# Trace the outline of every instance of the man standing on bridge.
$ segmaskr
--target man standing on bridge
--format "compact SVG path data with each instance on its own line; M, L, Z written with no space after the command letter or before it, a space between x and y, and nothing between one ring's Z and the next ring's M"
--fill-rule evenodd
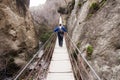
M64 26L62 26L62 18L60 17L59 23L59 27L58 25L54 30L54 32L57 32L58 36L58 42L60 47L62 47L63 43L63 40L64 32L67 32Z

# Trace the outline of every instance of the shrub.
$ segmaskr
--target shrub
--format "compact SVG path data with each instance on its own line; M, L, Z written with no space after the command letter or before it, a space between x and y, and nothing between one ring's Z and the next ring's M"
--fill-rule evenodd
M43 43L45 43L52 33L52 29L48 27L43 24L42 23L39 27L39 37L40 35L39 40Z
M77 44L77 47L80 48L81 42L80 44L80 40Z
M88 14L86 19L90 19L88 18L92 17L93 14L89 13L91 14Z
M91 56L93 52L93 48L90 44L87 48L87 57L91 57Z
M48 40L52 33L50 32L46 32L46 33L41 35L40 37L40 41L42 41L44 43Z
M95 11L99 9L99 4L97 3L92 3L91 8L91 9L95 10Z
M79 8L83 5L82 4L80 1L78 4L78 8Z
M88 16L87 17L88 20L100 7L98 3L95 2L91 4Z

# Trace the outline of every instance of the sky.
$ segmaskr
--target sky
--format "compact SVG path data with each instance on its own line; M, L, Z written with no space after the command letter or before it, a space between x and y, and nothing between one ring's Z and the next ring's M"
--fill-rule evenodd
M47 1L45 0L30 0L30 7L37 6L41 4L43 4Z

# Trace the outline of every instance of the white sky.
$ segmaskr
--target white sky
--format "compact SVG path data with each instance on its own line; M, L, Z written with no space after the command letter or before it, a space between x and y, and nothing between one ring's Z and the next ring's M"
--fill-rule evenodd
M43 4L47 1L45 0L30 0L30 7L35 6L39 6L37 5Z

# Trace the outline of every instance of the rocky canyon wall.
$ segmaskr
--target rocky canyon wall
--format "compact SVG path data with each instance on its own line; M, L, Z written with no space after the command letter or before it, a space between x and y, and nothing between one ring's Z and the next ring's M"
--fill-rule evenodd
M29 0L0 0L0 63L0 72L1 76L5 69L7 69L9 70L9 64L7 63L11 63L8 61L12 60L11 62L18 65L23 65L28 58L28 56L33 55L35 52L38 45L38 39L37 39L35 31L32 20L29 10ZM15 71L8 71L6 71L10 74ZM11 70L15 70L12 68L11 66Z
M100 77L101 79L106 80L120 80L120 41L120 1L118 0L75 0L75 3L74 8L72 11L71 15L68 20L68 25L67 25L69 29L68 29L72 38L78 46L83 55L85 55L86 59L89 57L88 61L93 67ZM93 52L88 56L87 52L88 46L91 46Z

